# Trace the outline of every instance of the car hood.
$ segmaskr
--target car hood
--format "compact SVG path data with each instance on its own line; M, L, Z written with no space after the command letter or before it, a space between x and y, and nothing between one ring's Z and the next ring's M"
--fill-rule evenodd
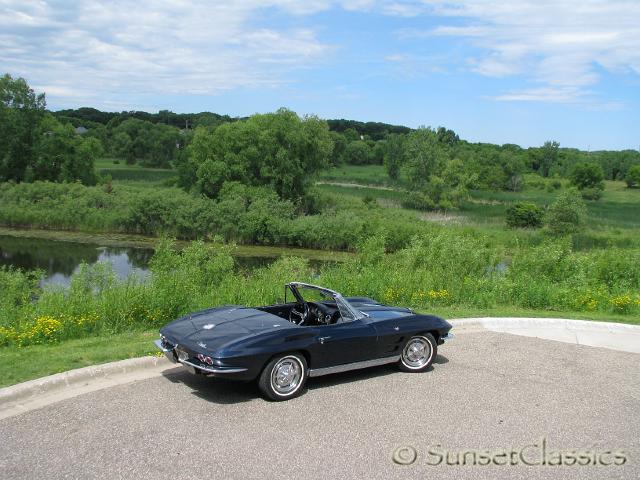
M236 341L242 338L278 329L288 329L296 326L286 320L261 310L239 306L224 306L193 313L178 319L159 330L171 343L178 344L198 350L214 351L231 342Z

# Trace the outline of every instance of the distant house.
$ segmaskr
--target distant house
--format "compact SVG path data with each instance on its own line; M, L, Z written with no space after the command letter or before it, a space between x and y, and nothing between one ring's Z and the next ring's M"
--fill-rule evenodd
M83 135L87 133L88 131L88 129L82 126L80 126L75 128L75 133L79 135Z

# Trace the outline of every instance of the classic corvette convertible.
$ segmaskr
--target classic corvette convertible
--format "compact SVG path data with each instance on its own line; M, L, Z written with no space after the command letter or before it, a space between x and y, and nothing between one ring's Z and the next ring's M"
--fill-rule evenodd
M260 390L270 400L287 400L300 394L308 377L312 377L396 362L400 370L407 372L421 372L429 368L437 353L437 346L452 338L451 325L440 317L417 314L408 308L388 306L366 297L345 297L330 289L298 282L285 285L285 303L253 308L238 306L224 306L205 310L177 319L160 330L160 339L155 342L171 362L178 362L195 374L250 381L257 379Z

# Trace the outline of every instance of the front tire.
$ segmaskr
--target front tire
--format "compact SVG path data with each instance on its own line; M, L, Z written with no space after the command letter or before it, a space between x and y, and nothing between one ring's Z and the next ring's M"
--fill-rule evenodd
M405 372L422 372L428 369L431 365L437 354L437 343L434 337L429 333L413 336L407 342L403 348L398 365L400 369Z
M307 364L305 358L300 354L292 353L274 357L264 368L258 380L258 385L261 391L267 399L274 401L279 401L288 400L297 396L302 392L308 376Z

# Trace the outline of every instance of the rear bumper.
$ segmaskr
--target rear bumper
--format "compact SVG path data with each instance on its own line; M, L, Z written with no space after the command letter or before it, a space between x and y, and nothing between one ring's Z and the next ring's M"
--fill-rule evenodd
M230 378L237 378L241 379L245 376L249 369L242 367L235 367L215 365L211 366L205 366L197 364L187 359L180 359L176 352L176 347L169 348L165 347L160 339L159 339L154 341L154 342L158 349L162 351L167 358L173 363L179 363L187 368L188 371L195 374L200 374L210 376L218 376Z
M154 341L154 342L158 349L162 351L166 357L168 359L173 363L177 363L177 358L175 352L175 347L170 349L163 346L163 345L160 339L159 339Z

